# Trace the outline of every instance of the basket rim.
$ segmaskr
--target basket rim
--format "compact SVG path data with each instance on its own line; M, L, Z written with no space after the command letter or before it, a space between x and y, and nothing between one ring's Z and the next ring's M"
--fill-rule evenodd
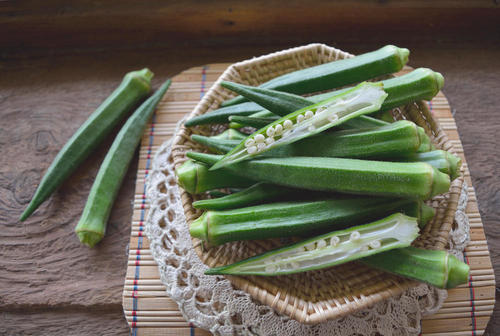
M369 295L363 295L361 299L353 297L345 303L318 309L311 314L306 311L311 303L290 295L287 291L279 290L274 294L265 289L253 277L226 276L234 286L249 293L253 298L273 308L277 311L303 323L314 324L341 317L370 306L375 303L402 293L407 288L414 286L419 282L400 278L399 282L390 281L390 285ZM218 105L223 101L235 94L221 87L220 83L224 80L240 78L239 71L262 61L268 61L281 56L315 49L340 54L345 58L355 56L348 53L321 43L312 43L306 45L283 50L241 61L230 65L218 78L189 115L188 119L206 112L215 104ZM438 227L426 228L428 235L435 235L433 249L444 249L447 243L463 182L463 166L460 177L454 180L447 195L449 195L447 211L441 221L445 224ZM424 102L418 102L414 105L421 112L411 115L427 126L426 131L432 135L434 142L440 144L443 149L453 151L446 134L434 118ZM175 168L184 162L185 158L186 141L189 141L191 130L182 126L174 136L171 155ZM185 203L190 203L190 196L180 187L183 205L187 224L197 217L197 211ZM193 244L200 256L200 242L193 238ZM219 98L220 92L226 93ZM215 92L219 93L214 97Z

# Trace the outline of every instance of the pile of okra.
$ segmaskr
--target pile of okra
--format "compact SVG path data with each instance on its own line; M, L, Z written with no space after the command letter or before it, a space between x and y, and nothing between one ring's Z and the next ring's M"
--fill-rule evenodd
M431 100L444 85L442 74L426 68L418 68L404 75L381 81L373 79L400 71L408 60L410 50L389 45L378 50L347 59L330 62L285 74L255 87L229 82L221 82L223 87L240 95L223 103L219 108L188 120L184 126L193 128L192 140L205 146L206 152L187 152L188 160L176 170L179 185L190 194L204 194L203 199L192 203L194 207L205 211L190 224L190 234L211 247L235 241L259 239L298 237L298 242L228 265L208 269L205 274L225 274L275 276L326 268L355 260L375 268L428 283L441 288L452 288L467 281L469 269L467 265L445 251L431 251L410 246L434 216L436 211L424 202L435 196L449 191L451 181L459 176L461 160L451 153L436 149L423 128L408 120L393 121L392 110L423 100ZM197 125L228 124L228 129L220 134L208 137L196 134Z

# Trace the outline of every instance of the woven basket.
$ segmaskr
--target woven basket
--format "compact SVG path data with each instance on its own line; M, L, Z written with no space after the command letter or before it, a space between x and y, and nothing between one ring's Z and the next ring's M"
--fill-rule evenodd
M313 324L340 317L365 308L389 297L397 295L407 288L416 285L413 281L376 270L355 262L326 269L284 276L270 277L247 276L243 277L231 276L227 277L236 287L247 292L255 299L300 322ZM353 55L322 44L311 44L301 47L285 50L234 64L227 69L214 84L189 116L190 118L218 108L221 102L235 95L218 84L225 80L256 86L277 76L296 70L340 59L353 57ZM430 249L446 249L463 181L463 174L453 181L449 193L437 196L428 203L438 210L433 220L427 225L414 245ZM216 247L206 247L197 239L192 240L199 257L210 267L228 264L280 246L280 240L270 240L235 242ZM423 127L437 148L451 151L452 146L447 137L429 111L425 103L419 102L393 110L394 119L408 119ZM185 152L189 150L204 151L203 147L189 140L192 133L208 135L220 132L224 128L203 126L194 128L181 127L174 139L170 160L174 162L176 168L186 160ZM181 196L188 225L202 213L192 207L192 202L198 199L181 189ZM407 66L402 72L411 70Z

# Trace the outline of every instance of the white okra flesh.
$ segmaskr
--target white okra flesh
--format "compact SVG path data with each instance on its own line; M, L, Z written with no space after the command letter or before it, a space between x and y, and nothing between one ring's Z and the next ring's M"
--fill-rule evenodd
M219 268L222 274L236 274L277 275L301 272L337 265L395 248L406 247L418 236L418 226L415 218L398 213L385 218L376 222L326 234L276 250L227 266L223 266ZM215 270L212 274L218 274Z
M387 95L380 84L376 85L372 83L362 83L356 87L340 95L291 114L280 119L266 128L258 131L247 138L243 146L237 146L235 152L231 152L211 169L215 169L228 164L251 158L261 153L283 145L295 142L303 138L317 134L325 130L357 116L378 110Z

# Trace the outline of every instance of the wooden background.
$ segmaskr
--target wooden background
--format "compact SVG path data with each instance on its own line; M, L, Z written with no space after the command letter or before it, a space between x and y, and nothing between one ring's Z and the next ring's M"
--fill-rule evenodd
M51 0L38 3L33 1L0 1L0 334L103 335L128 334L129 330L122 313L121 296L126 266L132 200L137 160L132 164L112 213L106 238L93 250L80 245L73 232L96 172L110 144L110 139L27 222L19 223L17 219L33 193L41 176L63 144L95 108L117 85L125 72L146 66L156 72L155 85L186 68L207 63L232 62L292 46L313 42L321 42L355 53L365 52L389 43L411 48L410 66L425 66L442 72L446 80L444 91L453 109L476 191L497 279L500 279L500 179L498 175L499 160L500 102L500 7L496 1L337 1L254 1L250 5L242 1L152 1L148 2L120 1L73 1L70 5ZM500 329L500 307L497 307L487 330L491 336Z

